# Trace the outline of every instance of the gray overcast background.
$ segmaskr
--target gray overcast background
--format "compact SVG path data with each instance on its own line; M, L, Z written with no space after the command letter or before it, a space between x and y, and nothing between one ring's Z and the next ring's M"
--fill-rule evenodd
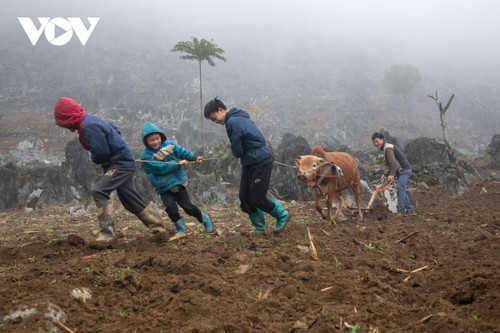
M0 83L3 88L17 84L35 85L40 92L40 85L69 86L59 76L49 80L46 72L65 71L77 80L88 80L72 74L75 70L88 73L97 66L107 69L119 68L127 73L126 79L138 85L160 75L172 85L193 84L193 95L197 92L194 82L197 74L196 64L179 61L179 55L169 52L176 42L194 37L212 39L226 51L227 63L217 62L214 68L204 67L205 81L205 99L218 95L236 104L251 100L261 100L278 110L286 94L304 100L301 106L294 99L293 106L304 110L310 108L308 98L341 101L347 106L360 96L343 92L346 86L355 86L360 95L381 94L380 83L387 68L397 63L412 64L422 73L422 82L414 97L416 112L426 108L436 126L427 134L439 132L437 110L426 95L438 89L444 100L452 93L458 95L453 105L458 116L481 111L471 109L479 99L485 120L493 120L481 132L485 136L475 139L487 143L490 135L500 128L497 118L490 116L499 114L500 90L500 5L497 1L421 0L280 1L276 0L238 1L217 0L209 1L59 1L4 1L1 5L0 39L3 43L0 58ZM37 45L32 46L17 20L18 16L38 17L97 16L101 19L85 47L80 46L75 36L67 46L54 47L41 37ZM380 104L371 112L375 113L390 107L380 99L363 100L365 111L373 104ZM153 103L161 104L179 95L148 97ZM13 78L13 66L20 72L27 71L25 83ZM67 90L46 92L48 102ZM174 68L181 69L186 77L173 76ZM93 89L89 82L85 87L68 91L74 94L76 90ZM31 66L25 67L23 57L30 58ZM126 69L140 61L143 67ZM376 122L374 126L391 128L386 124ZM196 110L197 102L194 97L190 104ZM451 133L460 144L460 135ZM147 73L151 68L158 68L157 72ZM413 136L418 135L419 129L413 129ZM96 99L82 95L80 99ZM0 112L10 111L6 106ZM118 103L122 95L115 96Z

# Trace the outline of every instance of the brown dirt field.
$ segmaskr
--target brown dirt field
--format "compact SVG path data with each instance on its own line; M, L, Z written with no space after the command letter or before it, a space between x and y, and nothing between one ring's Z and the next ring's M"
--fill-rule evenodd
M454 198L438 187L413 193L418 202L418 215L403 217L381 211L369 213L364 222L358 225L353 217L334 225L324 222L309 202L286 206L293 215L292 221L283 234L277 236L253 237L248 234L250 223L236 208L208 209L221 233L218 237L202 234L199 224L188 227L196 233L187 239L163 243L154 242L139 221L127 213L119 212L119 228L124 235L108 248L97 250L88 246L98 223L93 215L71 217L65 205L31 213L15 210L0 213L0 332L198 332L356 332L355 328L348 329L347 325L358 325L358 332L500 332L500 208L500 183L491 182L473 185L469 194ZM70 296L74 288L89 288L92 297L84 302ZM308 251L307 226L312 234L320 261L313 261ZM54 330L53 320L45 318L50 303L52 318L57 318L64 326ZM23 310L24 317L12 315L16 310ZM416 232L413 236L401 242L397 241ZM38 312L28 317L29 308ZM484 186L488 193L479 194Z

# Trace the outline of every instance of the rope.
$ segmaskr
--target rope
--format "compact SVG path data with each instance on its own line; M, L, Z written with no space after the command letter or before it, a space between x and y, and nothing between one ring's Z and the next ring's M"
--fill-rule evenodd
M137 159L134 161L141 163L152 163L169 164L173 164L178 165L181 163L177 162L171 162L152 160L143 160ZM222 158L204 158L203 162L204 161L213 160L217 160ZM196 161L188 161L189 164L194 163L196 163Z
M322 177L321 180L321 181L325 178L338 178L340 183L340 178L342 178L347 179L345 180L351 184L355 182L346 177L342 174L340 176L339 171L337 166L336 171L337 175L327 175L327 171L325 174L325 172L321 174L319 173L315 173L315 175ZM297 169L297 167L286 164L276 161L273 162L276 163L276 164L291 168L296 169Z
M274 161L274 163L280 165L295 169L297 168L294 166L293 166L286 164L276 161Z

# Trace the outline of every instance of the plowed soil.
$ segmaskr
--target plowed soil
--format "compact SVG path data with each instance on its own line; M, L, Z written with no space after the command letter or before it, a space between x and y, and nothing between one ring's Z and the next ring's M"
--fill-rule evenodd
M216 223L219 235L206 235L193 219L188 218L191 236L182 240L158 242L150 237L147 230L134 216L122 211L118 215L121 238L106 248L96 249L91 243L98 226L94 214L71 216L66 205L29 213L19 209L0 213L0 332L325 332L500 332L500 183L477 183L462 197L453 197L438 187L412 192L418 203L417 216L401 216L379 209L368 214L360 224L352 216L334 225L323 221L310 203L284 204L294 216L282 235L273 236L270 221L268 235L259 237L249 235L250 223L237 208L207 209ZM310 254L307 227L311 232L319 260L314 260ZM164 221L172 228L165 214Z

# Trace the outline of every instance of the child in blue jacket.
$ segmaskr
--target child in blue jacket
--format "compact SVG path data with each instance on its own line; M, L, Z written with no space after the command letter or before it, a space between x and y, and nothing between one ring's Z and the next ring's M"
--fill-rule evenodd
M186 188L187 182L187 177L182 168L190 161L194 161L197 163L203 163L203 157L198 156L169 140L167 140L166 135L153 123L148 122L144 124L142 131L142 139L144 146L141 156L141 160L150 161L152 162L143 163L143 168L149 181L160 195L165 206L165 210L174 224L177 230L176 237L186 233L185 229L184 218L180 216L178 209L177 204L181 206L186 213L196 218L199 222L203 224L205 232L210 233L214 231L213 223L208 215L200 211L200 209L192 203Z

